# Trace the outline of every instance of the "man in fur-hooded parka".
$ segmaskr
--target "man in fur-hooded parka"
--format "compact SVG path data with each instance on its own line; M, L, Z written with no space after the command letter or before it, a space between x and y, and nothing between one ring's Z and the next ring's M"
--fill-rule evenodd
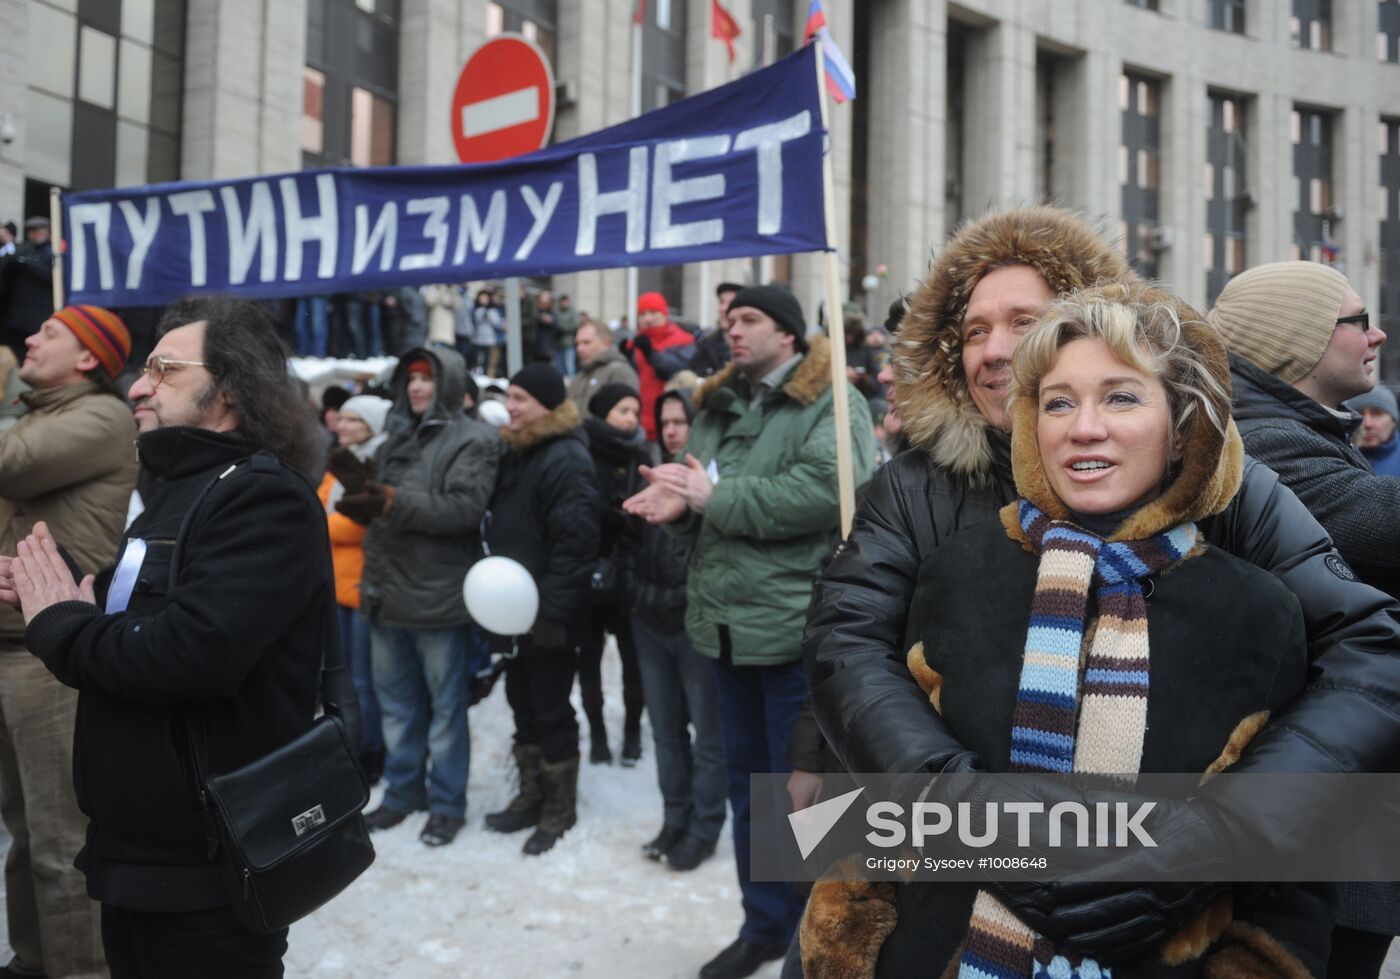
M973 292L990 273L1017 265L1034 270L1043 282L1042 296L1134 277L1118 251L1081 219L1059 208L1033 207L994 213L962 228L939 254L927 279L911 298L895 352L896 398L912 448L878 470L858 510L851 536L816 584L803 645L816 716L830 744L850 772L938 773L968 756L906 670L901 668L908 645L904 632L919 567L942 542L960 529L996 519L999 509L1017 497L1010 467L1010 438L980 410L964 369L964 346L977 324L964 321ZM1394 604L1386 595L1334 574L1327 562L1336 557L1325 532L1271 470L1245 457L1240 490L1223 512L1199 523L1206 541L1277 575L1303 607L1311 666L1320 678L1295 702L1277 713L1235 766L1236 771L1383 771L1400 749L1400 715L1381 706L1400 694L1400 662L1381 654L1400 640ZM1102 947L1167 938L1192 911L1143 886L1128 900L1089 902L1077 909L1082 936L1095 932ZM1274 831L1306 839L1320 814L1302 809L1278 815ZM1000 330L1024 332L1023 314L993 316Z

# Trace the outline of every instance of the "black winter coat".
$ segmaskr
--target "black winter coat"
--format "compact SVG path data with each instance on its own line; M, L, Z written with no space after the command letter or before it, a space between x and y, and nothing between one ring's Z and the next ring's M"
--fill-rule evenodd
M183 718L189 715L206 727L209 773L232 771L285 744L309 729L316 711L324 616L335 599L324 510L304 477L268 456L258 457L212 488L190 524L174 586L170 588L172 550L183 519L205 486L249 453L235 438L194 428L166 428L140 435L137 444L148 485L147 507L126 534L146 541L147 551L126 611L108 615L88 603L64 602L47 609L28 624L26 644L60 681L80 691L73 774L79 803L92 822L76 864L86 873L89 895L106 904L148 912L200 911L226 904L222 880L209 855L206 827L191 769ZM99 582L98 606L104 606L110 569Z
M19 244L14 253L0 258L0 328L11 337L22 338L37 331L54 312L52 285L53 252L49 245L37 246L26 242Z
M1365 457L1350 441L1360 417L1344 420L1309 397L1242 357L1231 355L1234 415L1247 450L1277 473L1327 531L1338 550L1363 581L1397 598L1400 594L1400 481L1375 474ZM1367 882L1342 885L1339 921L1348 926L1392 935L1400 926L1400 885Z
M976 486L932 466L923 451L908 450L878 470L856 515L850 538L815 585L803 646L817 721L849 772L939 772L962 747L919 689L906 666L904 628L920 563L958 529L996 518L999 508L1014 498L1006 436L992 435L999 462L991 484ZM1298 599L1304 615L1311 668L1307 692L1273 717L1232 770L1239 772L1382 772L1395 770L1400 750L1400 607L1388 595L1355 581L1317 521L1269 468L1246 456L1242 487L1225 511L1198 524L1206 541L1275 574ZM1287 813L1278 813L1275 833L1307 834L1315 823L1309 813L1298 813L1298 825L1289 825Z
M1330 536L1338 551L1365 582L1400 598L1400 481L1375 474L1365 456L1350 442L1360 417L1345 421L1309 397L1257 367L1246 358L1230 356L1236 421L1248 453L1277 472L1281 481L1296 494Z
M622 510L622 503L645 486L637 467L651 462L644 434L640 428L628 435L599 418L587 417L584 426L595 471L601 506L601 532L599 550L600 556L612 555L622 546L622 537L633 520Z
M683 632L687 595L689 540L667 532L663 527L649 524L639 518L630 517L622 542L625 554L625 607L629 614L639 616L655 629L670 633ZM662 428L662 407L669 401L677 401L683 406L688 421L692 421L695 413L689 394L683 390L663 392L654 405L655 430L660 440ZM676 461L666 457L658 442L653 450L658 461Z
M521 563L535 579L540 595L533 641L541 646L573 649L586 640L590 623L591 577L598 562L601 507L594 469L576 407L568 401L520 433L502 432L503 445L495 491L483 524L483 539L489 554L509 557Z
M1153 580L1147 623L1152 664L1140 771L1147 773L1202 772L1223 752L1237 724L1258 710L1277 710L1303 691L1307 670L1302 621L1296 600L1273 575L1208 545ZM991 773L1009 771L1013 714L1017 705L1026 635L1026 615L1034 599L1040 558L1009 538L999 520L965 528L940 545L919 568L908 626L908 642L922 641L923 661L941 676L940 716ZM916 883L897 888L898 924L881 949L876 976L900 977L925 972L936 974L960 954L977 885ZM1257 895L1242 890L1236 897L1236 918L1260 923L1302 963L1319 974L1325 970L1331 885L1309 885L1298 888L1270 888ZM1135 977L1187 977L1201 974L1202 961L1194 960L1174 969L1140 962L1114 972ZM1321 928L1279 928L1280 915L1315 921ZM975 597L990 594L1010 614L994 615ZM1091 619L1098 614L1092 594L1088 605Z

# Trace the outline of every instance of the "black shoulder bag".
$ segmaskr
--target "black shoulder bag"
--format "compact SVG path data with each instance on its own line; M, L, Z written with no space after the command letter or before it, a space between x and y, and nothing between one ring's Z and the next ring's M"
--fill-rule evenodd
M324 713L307 732L288 744L230 773L209 774L206 725L186 712L184 718L200 800L206 816L210 853L219 867L233 912L244 926L260 934L274 933L319 908L346 888L373 862L374 852L362 814L370 789L358 762L359 701L343 663L332 605L326 600L321 625L322 663L320 683ZM183 520L171 559L171 587L177 583L182 549L196 513L213 486L246 465L280 469L281 465L271 454L261 452L229 468L205 487ZM332 575L328 553L318 555L318 568L328 583Z

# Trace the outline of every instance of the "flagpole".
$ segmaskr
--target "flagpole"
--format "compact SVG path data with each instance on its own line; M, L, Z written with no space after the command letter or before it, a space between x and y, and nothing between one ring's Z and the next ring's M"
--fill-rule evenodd
M831 135L829 101L826 87L822 42L819 36L813 40L816 45L816 79L820 101L822 126L827 134L827 144L823 153L823 190L827 248L824 253L825 289L838 474L838 491L843 539L850 534L855 506L851 421L843 313L840 300L839 281L840 270L836 248L837 242L832 139Z
M631 117L636 118L642 114L642 53L644 6L646 0L639 0L640 4L633 19L631 39L632 70L631 87ZM626 274L627 306L626 315L633 335L637 334L637 306L639 291L639 276L637 266L628 266Z
M699 264L698 275L699 300L697 320L700 332L707 329L711 321L710 310L710 263L702 260ZM711 86L709 67L712 41L714 37L714 19L713 0L709 1L704 8L705 12L706 28L703 34L706 43L702 49L705 53L701 60L701 90L706 92Z
M61 190L53 186L50 190L50 245L54 258L52 268L52 296L54 309L58 310L64 308L63 257L63 232L61 202Z

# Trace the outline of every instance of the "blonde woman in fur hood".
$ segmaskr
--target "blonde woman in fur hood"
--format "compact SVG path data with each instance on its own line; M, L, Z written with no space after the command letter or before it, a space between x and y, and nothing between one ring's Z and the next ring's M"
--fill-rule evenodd
M896 395L912 447L877 471L857 512L852 534L815 585L803 646L816 718L838 757L849 772L932 773L981 770L983 764L940 717L905 665L906 626L920 566L949 536L963 528L997 520L1000 509L1015 499L1007 407L1011 352L1050 299L1073 290L1135 278L1117 251L1077 216L1055 207L1031 207L992 214L962 228L939 254L927 279L911 298L896 350ZM1349 576L1322 528L1270 469L1244 457L1239 491L1222 512L1198 521L1202 540L1275 574L1301 604L1314 678L1306 693L1279 711L1251 743L1234 770L1254 772L1385 771L1400 748L1400 659L1400 605ZM1122 891L1069 902L1049 888L1019 894L1017 913L1065 949L1107 959L1157 946L1210 902L1215 890L1207 886L1125 885ZM1301 849L1325 815L1305 806L1267 816L1270 832Z

